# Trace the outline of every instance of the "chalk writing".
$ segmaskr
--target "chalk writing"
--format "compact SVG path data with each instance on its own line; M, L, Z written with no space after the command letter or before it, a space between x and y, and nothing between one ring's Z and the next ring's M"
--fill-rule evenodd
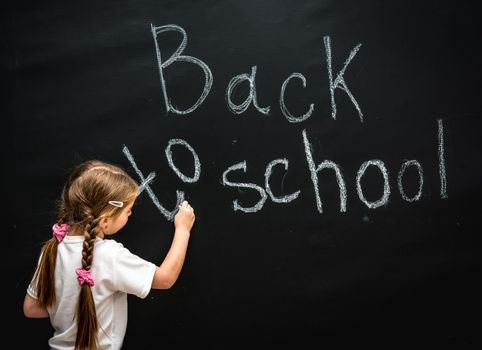
M270 110L270 106L263 108L259 107L257 100L255 81L257 67L253 65L250 75L246 74L242 74L234 77L231 79L226 90L226 99L229 108L233 113L238 114L243 113L249 106L252 102L256 109L263 114L268 114ZM234 104L231 99L231 96L235 88L244 81L249 81L249 92L244 102L239 105Z
M439 165L440 187L440 195L442 199L448 198L446 186L447 186L446 173L445 168L444 145L444 139L443 124L442 119L437 119L438 131L438 153Z
M165 150L166 157L170 166L178 176L181 180L187 183L194 183L198 181L200 176L201 170L201 165L198 156L192 147L185 141L181 139L171 139L168 143L168 145ZM171 148L174 145L181 145L187 148L192 154L194 161L194 173L193 177L189 177L185 175L174 165Z
M410 202L418 201L422 193L423 183L423 172L421 164L416 160L408 160L403 163L399 172L397 179L398 187L402 198L407 201ZM404 191L402 182L403 176L406 170L410 166L414 166L417 168L419 177L419 185L418 192L414 196L410 198L406 195Z
M244 188L249 188L255 190L260 193L260 198L254 206L250 207L244 207L240 205L236 198L233 202L233 207L234 211L239 210L246 213L253 213L259 211L263 206L267 198L267 195L263 188L257 185L250 183L238 183L227 180L227 176L230 172L238 170L243 170L243 172L247 172L247 165L246 161L242 161L229 167L222 175L222 183L224 186Z
M280 198L279 197L275 197L270 188L269 182L272 172L273 167L278 164L283 164L285 169L288 170L288 165L289 163L287 159L275 159L268 164L266 168L265 175L265 189L268 194L273 202L278 203L288 203L292 201L298 197L301 191L299 190L289 195L284 196Z
M313 158L311 150L311 146L307 138L306 131L307 130L303 130L302 133L304 146L306 157L312 180L314 188L317 207L318 210L321 214L323 212L321 199L320 197L318 183L318 172L324 169L330 169L334 170L336 177L337 183L339 187L340 199L340 212L346 212L346 204L347 198L345 182L339 166L335 163L329 160L325 160L316 167Z
M223 172L221 182L224 187L243 188L254 190L258 193L259 198L255 204L251 206L241 205L237 198L232 201L233 210L248 213L254 213L261 210L268 198L273 202L287 204L299 198L301 190L280 197L275 195L271 189L270 182L274 166L281 164L287 172L290 163L287 158L273 159L267 164L264 175L264 188L254 183L242 182L236 182L228 180L228 174L240 170L247 173L247 164L246 160L230 166ZM357 171L356 180L356 190L359 198L369 209L375 209L388 203L391 193L388 171L383 161L375 158L362 163ZM180 139L170 139L165 151L168 164L175 173L183 182L194 183L198 181L201 175L201 162L194 148L185 141ZM326 159L315 165L312 147L308 139L306 130L302 130L302 137L305 156L314 191L316 206L319 213L323 213L323 206L319 189L319 179L318 174L325 169L332 169L338 186L340 202L339 212L347 212L347 190L343 174L340 166L331 160ZM398 189L402 198L408 202L418 201L421 196L424 182L422 165L416 160L406 160L401 165L397 178ZM172 220L177 211L177 207L184 198L184 191L176 190L177 199L175 208L170 211L163 207L149 185L155 177L155 173L151 172L146 179L137 166L133 156L125 145L122 150L136 172L140 180L139 194L145 190L155 205L168 220ZM362 181L366 171L371 166L378 168L383 178L383 193L380 199L373 201L367 200L363 192ZM194 174L191 178L183 174L175 165L171 149L173 145L182 145L191 152L194 162ZM407 196L403 187L403 178L406 171L409 167L416 167L419 177L418 190L416 194L411 197ZM441 130L443 126L442 122L438 119L438 136L439 164L441 184L441 198L447 198L446 187L445 166L443 155L443 135Z
M198 108L209 94L213 80L213 75L208 65L203 61L198 58L191 56L181 55L187 44L187 33L183 28L177 25L173 24L161 26L155 26L151 24L151 30L154 41L162 91L167 113L170 112L181 115L189 114ZM195 104L184 110L175 109L172 104L167 92L166 81L164 71L169 66L176 61L182 61L192 63L198 65L203 71L205 76L204 87L202 92ZM251 67L251 74L244 73L237 75L230 79L225 92L225 99L229 110L235 114L240 114L246 111L252 102L256 110L262 114L267 115L270 113L270 106L264 107L260 107L258 103L255 82L257 70L257 65ZM348 87L344 77L345 72L348 66L359 50L361 44L356 45L351 51L343 66L334 79L333 78L331 40L329 36L324 36L323 40L325 48L328 76L328 83L330 95L332 118L336 120L337 108L335 100L335 93L337 89L345 92L350 99L358 113L361 122L363 122L363 114L358 103ZM285 99L285 92L288 82L295 77L301 80L304 88L306 87L306 78L300 73L294 72L283 83L281 87L279 104L282 113L290 123L301 122L309 118L314 110L313 102L306 113L298 117L293 116L286 106ZM167 60L163 61L162 54L158 41L159 34L171 31L182 33L182 39L181 43L175 51ZM248 82L249 86L249 91L244 101L239 104L234 103L232 99L233 92L242 82Z
M302 80L303 87L306 88L306 78L300 73L292 73L283 83L281 88L280 97L280 108L284 116L286 117L288 121L293 123L298 122L304 121L310 117L314 109L314 105L315 104L311 103L308 111L300 117L296 117L291 114L287 108L285 104L285 98L284 98L286 87L289 81L293 78L298 78Z
M387 170L383 162L375 159L364 162L360 167L357 173L356 182L356 186L358 195L361 201L369 207L369 208L374 209L383 205L387 204L390 194L390 190L388 174ZM378 167L382 175L384 180L383 189L383 196L378 200L374 202L369 202L365 197L361 185L361 180L367 168L372 165Z
M167 111L176 114L188 114L197 109L209 94L212 84L213 76L207 64L195 57L182 55L187 43L187 35L182 27L175 25L155 26L151 25L151 31L154 39L162 90ZM224 187L237 188L241 196L245 193L242 189L254 190L259 198L252 206L243 205L238 198L231 201L233 210L245 213L254 213L260 211L268 199L275 203L287 204L299 199L301 189L290 194L278 195L274 194L270 183L274 169L277 165L283 165L285 173L280 187L284 193L283 182L289 167L289 160L285 158L271 160L266 166L264 177L264 187L251 182L235 182L227 178L236 171L247 173L247 160L242 161L227 167L221 177L221 183ZM195 104L184 110L179 110L173 107L168 96L165 75L165 69L178 60L195 64L203 70L205 78L203 91ZM370 159L362 163L357 171L355 185L358 197L368 208L375 209L385 205L389 202L391 191L388 171L383 161L379 159ZM339 211L343 213L347 211L347 189L342 169L338 163L328 159L324 159L316 165L311 144L308 138L306 129L302 129L302 139L305 159L313 188L317 211L323 214L323 205L319 188L319 174L328 169L335 177L339 193ZM269 114L270 106L260 107L257 100L256 87L257 66L253 65L250 74L245 73L234 76L228 83L225 94L228 110L235 114L242 114L252 104L257 111L265 115ZM201 162L196 151L187 141L177 138L169 139L165 152L168 165L184 183L197 183L201 175ZM348 87L344 76L348 66L360 49L361 44L356 45L350 52L342 67L335 76L333 73L331 40L329 36L324 36L323 41L325 49L331 107L331 116L335 121L338 113L334 94L339 90L345 92L354 106L362 123L364 119L360 106ZM424 180L423 167L417 159L403 161L397 175L397 183L400 195L404 201L411 203L419 200L423 192ZM178 206L184 198L184 191L176 190L176 204L173 210L166 209L159 201L150 186L156 175L152 171L146 178L140 170L128 148L124 146L122 151L132 165L140 180L139 194L145 190L157 208L168 220L172 220ZM312 102L305 114L294 116L286 106L286 89L290 81L295 78L301 80L303 88L306 88L307 80L303 74L295 72L285 79L280 89L279 104L282 115L291 123L298 123L307 120L312 114L316 105ZM371 201L366 198L362 186L362 180L369 166L377 167L383 178L383 193L379 199ZM440 198L448 198L445 156L444 151L444 131L442 119L437 119L438 139L438 162L440 185ZM163 61L158 40L159 34L171 31L182 33L182 41L175 51L168 59ZM193 158L194 173L191 177L183 173L175 164L172 147L176 145L182 146L190 152ZM412 166L418 171L418 190L411 196L407 195L403 182L406 171ZM241 83L249 83L249 92L243 102L236 104L231 97ZM231 144L237 144L236 138Z
M151 23L151 30L154 40L159 70L161 85L167 113L171 111L174 113L182 115L190 113L197 109L208 95L212 85L213 77L210 68L201 60L195 57L183 55L181 55L187 44L187 35L183 28L177 25L153 26ZM175 61L182 61L196 64L203 70L205 77L204 87L200 96L194 105L185 110L179 110L172 106L172 104L168 96L167 91L166 83L164 75L164 70ZM183 37L181 43L174 53L165 61L163 62L160 48L157 40L157 36L162 33L168 31L176 31L181 33Z
M359 116L361 122L363 122L363 115L361 110L356 100L350 91L344 79L344 74L347 67L358 51L361 45L359 44L351 51L349 56L345 62L343 68L339 72L335 80L333 80L332 65L331 44L331 40L329 36L326 36L323 38L324 42L327 62L329 82L329 86L331 102L332 112L332 118L336 119L337 110L334 96L335 90L338 88L345 92L348 96L358 112Z
M153 202L160 212L165 216L167 220L172 221L177 210L179 205L181 204L184 199L184 192L177 190L176 193L177 200L173 210L170 211L164 208L160 203L157 197L148 184L155 178L155 173L153 172L150 173L147 179L145 178L143 174L139 169L133 157L128 148L124 144L122 151L129 161L134 169L139 178L141 182L140 189L138 195L145 189Z

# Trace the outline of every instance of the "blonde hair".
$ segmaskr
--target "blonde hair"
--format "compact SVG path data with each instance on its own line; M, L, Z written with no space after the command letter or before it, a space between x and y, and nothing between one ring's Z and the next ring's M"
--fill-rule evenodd
M94 255L94 242L97 236L102 233L98 224L102 218L117 217L124 208L109 204L109 200L123 202L124 206L133 202L137 196L138 184L120 167L109 163L97 160L91 160L83 163L74 168L64 187L60 198L57 223L66 224L70 227L84 232L84 241L82 251L82 269L89 271L91 267ZM95 349L97 345L98 322L91 287L86 283L82 283L76 311L77 333L75 349ZM40 263L36 274L38 299L41 306L47 308L56 303L55 286L55 269L58 241L53 237L42 246Z

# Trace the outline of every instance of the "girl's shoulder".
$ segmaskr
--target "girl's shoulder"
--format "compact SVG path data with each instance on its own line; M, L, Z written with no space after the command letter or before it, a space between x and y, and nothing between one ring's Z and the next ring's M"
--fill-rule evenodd
M122 266L123 263L132 264L136 265L140 260L144 260L136 254L132 252L128 249L121 243L109 238L96 243L94 250L94 260L101 261L105 263Z
M99 242L96 243L96 247L97 253L100 253L105 256L112 256L117 257L126 255L130 255L132 253L121 243L116 241L116 240L110 238L108 239L104 239Z
M119 259L119 258L123 256L126 249L123 244L114 240L109 238L110 239L100 239L95 242L94 249L94 261L97 261L97 263L110 265L116 263Z
M112 239L108 238L110 239L103 239L96 242L96 248L108 250L116 250L125 249L122 243L115 241L117 240Z

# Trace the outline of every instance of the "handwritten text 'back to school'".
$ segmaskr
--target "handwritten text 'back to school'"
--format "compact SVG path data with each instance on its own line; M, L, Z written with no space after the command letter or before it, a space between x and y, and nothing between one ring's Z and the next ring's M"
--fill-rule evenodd
M184 29L177 25L151 26L155 46L160 77L161 88L167 112L172 114L185 115L195 111L203 102L209 94L213 80L213 75L208 65L199 58L182 54L187 44L187 35ZM287 173L289 166L288 158L275 159L267 164L264 176L264 187L254 183L229 181L230 173L238 171L247 172L247 160L239 162L228 167L222 174L222 185L230 187L254 190L260 196L256 203L249 205L240 203L241 199L233 199L232 204L234 211L253 213L261 210L268 199L276 203L289 203L297 199L301 191L281 196L272 192L270 184L271 176L275 167L282 166ZM204 73L204 87L195 103L187 109L179 110L172 105L165 79L167 67L180 62L187 62L198 66ZM388 171L383 161L378 159L364 161L359 167L356 178L356 188L359 199L370 209L375 209L388 203L392 191L390 187ZM270 106L262 107L258 105L255 82L257 67L253 66L250 73L245 73L232 77L226 89L225 96L228 109L233 113L242 114L252 105L259 113L269 114ZM169 166L184 183L196 183L201 175L201 163L196 151L186 140L175 138L169 141L165 149L165 153ZM340 212L347 212L347 193L345 180L340 166L331 160L325 159L316 165L306 130L302 130L302 137L306 159L313 186L314 195L318 212L323 213L323 203L320 195L318 175L326 169L332 171L338 184L340 204L339 208ZM346 69L361 47L361 43L357 45L350 52L341 69L334 75L332 67L331 40L329 36L324 36L323 41L325 49L331 106L331 117L336 120L337 112L335 93L337 89L345 93L358 113L359 121L363 123L363 113L357 101L351 92L344 78ZM412 159L403 162L398 170L397 179L398 190L402 199L408 202L418 201L422 195L424 180L423 168L419 161ZM176 190L177 202L172 210L167 209L159 200L149 185L157 175L153 171L146 177L137 165L135 159L125 144L122 150L138 175L140 182L139 194L145 190L157 208L168 220L172 220L180 203L184 200L184 191ZM297 116L292 114L285 104L285 93L287 85L298 79L306 88L306 79L303 74L295 72L288 76L281 86L279 100L280 110L289 122L298 123L308 119L316 108L312 102L305 113ZM362 180L368 167L377 167L384 180L380 185L383 189L383 193L379 199L371 201L366 198L363 191ZM443 122L439 119L436 126L438 134L437 142L438 148L437 160L440 185L440 198L448 198L445 166ZM171 148L176 145L184 147L192 154L194 172L192 176L185 175L175 164ZM158 36L166 32L178 32L182 34L182 41L176 50L167 59L162 57L162 52L158 42ZM418 172L418 189L416 193L407 194L403 185L404 174L411 166ZM249 91L245 100L238 104L233 102L232 93L241 84L249 84Z

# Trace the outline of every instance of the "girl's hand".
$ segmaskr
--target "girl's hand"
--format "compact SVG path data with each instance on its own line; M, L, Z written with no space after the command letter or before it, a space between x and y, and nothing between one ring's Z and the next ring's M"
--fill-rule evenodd
M174 221L175 229L178 230L184 230L190 232L191 229L194 223L195 219L194 209L191 207L187 201L183 201L179 206L179 210L175 216Z

